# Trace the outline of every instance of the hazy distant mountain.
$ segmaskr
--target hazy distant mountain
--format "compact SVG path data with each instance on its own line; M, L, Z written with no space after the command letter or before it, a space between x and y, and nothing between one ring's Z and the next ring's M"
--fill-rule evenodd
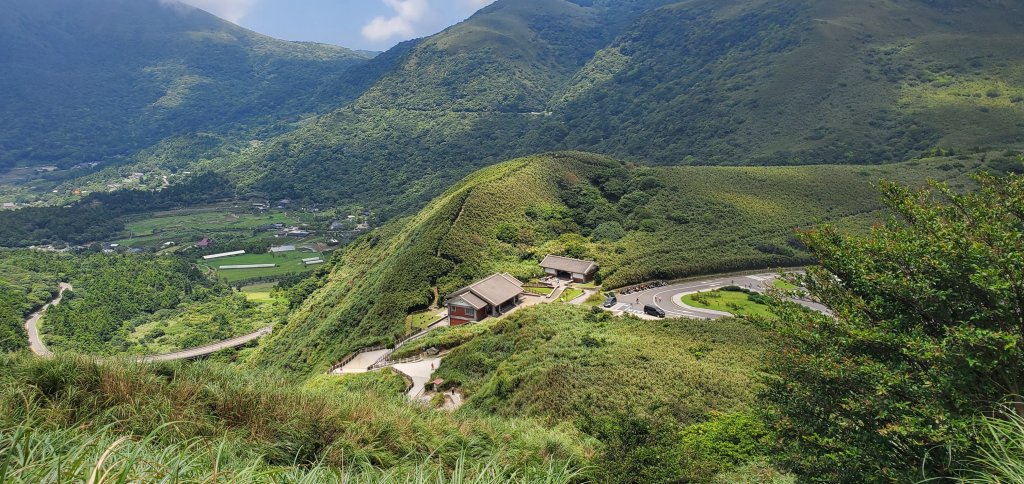
M276 123L302 113L322 111L335 106L340 87L331 84L342 71L365 62L365 55L334 46L278 41L244 29L193 7L167 0L0 0L0 137L0 168L14 164L56 164L64 166L126 155L166 137L202 130L222 131Z

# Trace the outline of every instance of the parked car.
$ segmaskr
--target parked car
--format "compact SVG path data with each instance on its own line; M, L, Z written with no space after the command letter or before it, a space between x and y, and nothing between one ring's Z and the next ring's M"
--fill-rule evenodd
M665 318L666 314L664 310L655 306L649 305L645 305L644 309L644 313L648 315L653 316L660 318Z
M612 295L607 297L604 302L603 305L604 308L611 308L615 306L618 302L616 296Z

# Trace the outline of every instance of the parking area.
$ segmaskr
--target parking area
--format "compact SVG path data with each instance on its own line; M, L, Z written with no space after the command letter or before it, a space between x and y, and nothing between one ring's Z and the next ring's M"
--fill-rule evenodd
M681 317L703 319L719 319L733 317L730 313L692 307L683 303L682 298L687 295L699 292L708 292L728 286L736 286L763 293L772 288L774 280L779 277L779 273L762 273L758 274L715 276L705 279L697 279L630 293L617 293L618 304L608 310L616 314L632 314L645 319L658 319L657 317L645 314L644 308L649 305L662 310L667 317ZM828 311L822 306L813 301L795 300L792 301L820 312Z

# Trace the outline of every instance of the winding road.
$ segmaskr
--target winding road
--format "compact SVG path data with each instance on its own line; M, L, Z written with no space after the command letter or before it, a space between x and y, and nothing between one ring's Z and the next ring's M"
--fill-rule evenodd
M166 361L194 359L209 355L221 350L239 347L268 335L272 332L273 327L266 327L255 332L204 346L164 354L139 357L137 361L144 363ZM60 304L66 291L73 290L72 285L61 282L59 286L59 292L56 298L31 315L25 322L25 328L28 335L30 348L33 354L42 357L50 357L54 354L44 345L39 332L38 323L47 310L52 306Z
M25 328L28 335L31 350L35 355L47 357L52 355L41 339L38 326L40 320L48 308L59 304L62 300L65 292L74 288L68 283L61 282L59 285L59 291L57 297L34 313L25 321Z
M778 273L748 274L721 275L681 282L666 286L628 294L616 294L619 304L610 309L615 313L620 314L627 313L644 316L644 305L651 305L662 309L668 317L679 317L705 319L720 319L733 317L730 313L692 307L682 303L682 297L693 293L711 291L732 285L739 286L763 293L772 288L774 280L779 277ZM811 301L800 299L790 299L794 302L819 312L831 314L825 306Z

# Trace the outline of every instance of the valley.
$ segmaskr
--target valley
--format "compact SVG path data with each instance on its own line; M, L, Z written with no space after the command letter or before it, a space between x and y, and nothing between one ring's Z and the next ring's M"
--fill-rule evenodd
M1024 238L1024 3L1018 0L496 0L480 2L341 0L315 6L275 0L236 3L227 20L178 0L7 0L0 24L0 306L0 482L274 482L573 483L1020 482L1024 445ZM314 42L310 12L367 44L344 47ZM282 41L249 29L287 21L302 26Z

